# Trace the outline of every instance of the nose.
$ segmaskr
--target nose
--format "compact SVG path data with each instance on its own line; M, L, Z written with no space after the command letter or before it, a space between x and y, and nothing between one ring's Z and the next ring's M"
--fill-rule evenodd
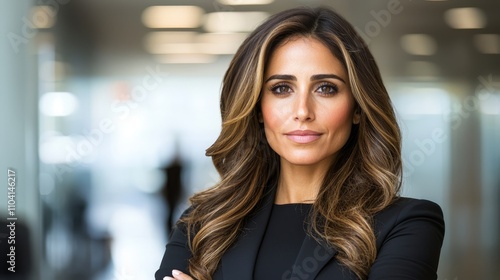
M306 122L314 120L314 106L312 98L307 92L304 91L296 95L295 106L294 120L302 122Z

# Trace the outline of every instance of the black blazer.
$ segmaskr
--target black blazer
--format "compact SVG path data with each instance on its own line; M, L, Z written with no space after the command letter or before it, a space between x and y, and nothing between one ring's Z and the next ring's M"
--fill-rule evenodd
M368 279L394 280L411 279L420 280L437 279L437 269L441 247L444 235L444 223L441 208L433 202L408 198L399 198L391 205L374 216L374 228L376 235L377 257L370 271ZM243 231L234 245L229 248L223 256L213 276L213 280L249 280L253 278L253 271L260 244L265 232L275 195L274 190L266 196L247 221ZM323 242L317 242L314 238L306 237L296 258L295 265L288 270L283 272L283 279L301 280L306 279L328 280L335 279L358 279L353 272L341 265L335 257L337 250L330 248ZM172 268L188 273L188 263L191 253L187 245L187 240L185 232L182 227L175 228L168 243L159 270L155 273L156 280L161 280L165 276L171 276Z

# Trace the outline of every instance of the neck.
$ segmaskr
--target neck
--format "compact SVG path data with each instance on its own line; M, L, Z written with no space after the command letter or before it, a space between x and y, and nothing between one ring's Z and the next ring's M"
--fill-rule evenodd
M328 168L321 168L316 166L302 165L294 165L282 162L280 171L280 175L278 183L278 187L275 199L275 204L302 203L312 203L315 201L324 177Z

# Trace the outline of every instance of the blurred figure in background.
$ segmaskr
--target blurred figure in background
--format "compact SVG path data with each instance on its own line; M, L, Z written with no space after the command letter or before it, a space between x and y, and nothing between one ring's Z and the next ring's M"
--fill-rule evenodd
M166 204L168 211L165 224L166 233L169 234L173 227L175 216L175 210L179 204L182 193L183 188L182 179L182 174L183 168L182 163L180 158L177 154L173 161L167 166L162 169L166 177L164 183L161 188L161 194Z

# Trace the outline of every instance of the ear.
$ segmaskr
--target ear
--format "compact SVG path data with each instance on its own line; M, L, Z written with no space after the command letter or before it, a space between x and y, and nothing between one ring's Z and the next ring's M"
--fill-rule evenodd
M360 109L361 108L357 107L354 112L353 117L353 121L352 119L353 124L359 124L361 116Z

